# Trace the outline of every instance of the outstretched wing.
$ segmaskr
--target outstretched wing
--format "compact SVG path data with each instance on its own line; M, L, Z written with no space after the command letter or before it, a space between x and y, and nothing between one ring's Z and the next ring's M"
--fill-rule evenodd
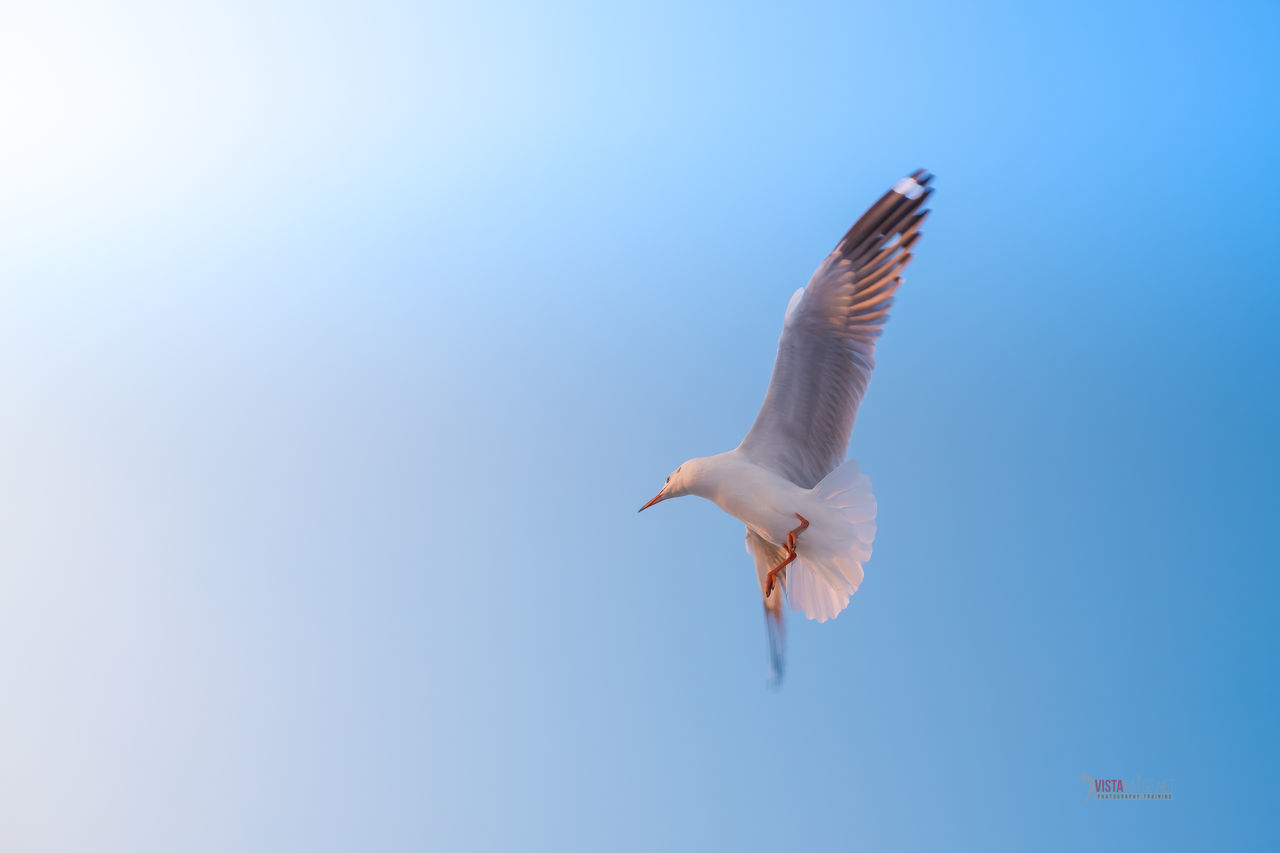
M772 378L762 409L739 449L755 463L781 474L804 488L811 488L843 460L860 403L874 367L874 349L913 247L920 235L919 228L928 211L922 209L932 190L924 186L933 178L921 170L899 181L855 223L807 284L793 296L787 310Z
M786 577L785 569L778 575L782 583L777 584L769 595L765 597L766 574L786 556L786 549L772 544L747 528L746 533L746 549L754 560L762 594L769 642L772 680L776 684L781 681L784 667L785 639L785 628L783 606L783 589Z

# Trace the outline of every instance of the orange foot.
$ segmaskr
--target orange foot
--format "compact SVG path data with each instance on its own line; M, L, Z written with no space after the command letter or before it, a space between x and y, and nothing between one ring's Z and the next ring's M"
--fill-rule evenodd
M784 560L767 574L765 592L766 598L770 595L775 584L777 575L797 558L796 547L798 543L798 535L809 527L809 521L799 514L795 513L801 524L787 533L787 545L788 553Z

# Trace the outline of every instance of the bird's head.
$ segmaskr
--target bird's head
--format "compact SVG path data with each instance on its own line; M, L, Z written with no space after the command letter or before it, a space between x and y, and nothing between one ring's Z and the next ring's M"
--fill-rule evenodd
M690 494L698 471L701 460L693 459L682 464L669 475L665 484L658 494L641 507L640 512L655 504L665 500Z

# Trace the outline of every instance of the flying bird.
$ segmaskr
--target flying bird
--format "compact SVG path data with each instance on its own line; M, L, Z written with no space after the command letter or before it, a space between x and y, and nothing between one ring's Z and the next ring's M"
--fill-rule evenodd
M781 677L784 645L783 598L809 618L823 622L842 613L863 579L863 564L870 559L877 507L868 476L861 473L856 460L844 460L857 411L874 369L874 347L918 239L933 176L921 170L901 179L854 224L818 268L806 286L794 292L787 306L776 361L764 403L751 429L738 447L722 454L688 460L672 472L662 490L640 510L671 498L694 495L710 500L746 525L746 550L754 561L764 606L774 679Z

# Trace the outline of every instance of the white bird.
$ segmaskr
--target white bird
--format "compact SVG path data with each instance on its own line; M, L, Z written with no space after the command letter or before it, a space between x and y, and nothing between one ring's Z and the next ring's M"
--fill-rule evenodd
M675 469L660 492L640 509L686 494L707 498L746 525L746 549L754 560L764 604L774 676L781 676L784 639L782 601L784 593L792 608L821 623L840 614L863 579L863 564L870 559L877 507L868 476L860 473L856 460L843 461L858 409L874 366L873 351L928 211L922 208L932 190L926 186L933 176L920 170L900 180L855 223L810 279L789 301L772 378L759 415L741 444L729 452L689 460Z

